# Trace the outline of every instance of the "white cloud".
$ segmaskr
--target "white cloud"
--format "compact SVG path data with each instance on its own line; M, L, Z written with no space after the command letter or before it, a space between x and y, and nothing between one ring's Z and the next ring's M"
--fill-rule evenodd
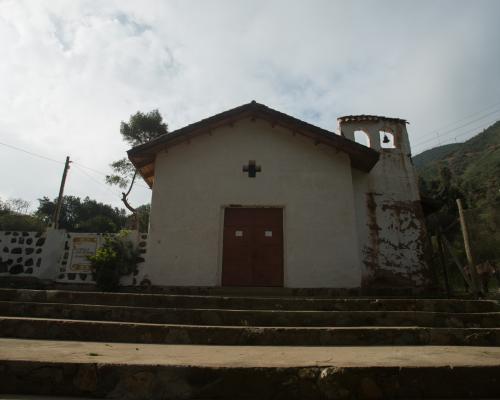
M123 157L126 147L119 137L119 123L137 110L147 111L159 107L171 130L253 99L326 128L335 129L336 117L344 114L373 113L406 118L411 122L410 133L415 151L436 143L422 144L437 127L488 107L500 99L500 56L497 43L500 31L496 18L500 13L500 3L492 1L314 1L126 1L0 0L0 46L4 60L0 64L0 140L63 161L67 154L82 164L107 173L110 161ZM24 197L32 202L43 195L54 197L57 193L62 165L34 158L0 146L0 167L5 172L1 192L10 197ZM90 178L75 166L68 177L68 193L120 205L118 189L104 187L102 176L86 169ZM149 200L149 191L139 187L133 199L140 204Z

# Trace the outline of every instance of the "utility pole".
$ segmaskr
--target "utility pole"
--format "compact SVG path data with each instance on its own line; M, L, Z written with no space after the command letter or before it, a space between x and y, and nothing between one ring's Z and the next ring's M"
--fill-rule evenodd
M58 199L55 211L54 212L52 225L54 229L58 229L59 225L59 220L61 209L63 198L64 189L67 175L67 173L69 169L70 159L67 155L66 159L62 178L59 193Z
M461 199L456 199L457 204L459 213L460 222L464 243L469 269L471 276L472 289L475 295L479 293L479 289L477 273L472 251L470 244L469 236L466 221L462 204Z

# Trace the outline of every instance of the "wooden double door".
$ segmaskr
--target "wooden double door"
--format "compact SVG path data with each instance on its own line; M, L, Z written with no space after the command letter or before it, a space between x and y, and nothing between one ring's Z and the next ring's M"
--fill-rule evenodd
M222 278L222 286L283 286L283 208L253 208L235 207L225 209L224 216Z

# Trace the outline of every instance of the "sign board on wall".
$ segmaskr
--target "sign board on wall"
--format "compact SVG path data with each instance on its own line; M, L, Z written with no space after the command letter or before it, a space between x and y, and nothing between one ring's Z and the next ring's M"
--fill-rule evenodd
M71 241L71 254L69 262L69 272L86 273L91 273L90 262L87 257L90 256L95 255L98 245L98 236L74 236Z

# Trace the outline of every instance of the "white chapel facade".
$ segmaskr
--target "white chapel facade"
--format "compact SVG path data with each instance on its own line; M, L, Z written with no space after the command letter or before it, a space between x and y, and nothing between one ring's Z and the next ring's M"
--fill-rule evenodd
M154 286L280 286L294 288L422 287L427 284L428 268L424 260L425 233L415 171L411 163L409 143L404 120L373 116L351 116L338 118L338 133L327 131L255 102L252 102L190 125L129 150L130 159L153 190L147 256L144 272ZM355 131L363 131L369 139L370 148L354 142ZM394 145L390 148L382 148L384 140Z

